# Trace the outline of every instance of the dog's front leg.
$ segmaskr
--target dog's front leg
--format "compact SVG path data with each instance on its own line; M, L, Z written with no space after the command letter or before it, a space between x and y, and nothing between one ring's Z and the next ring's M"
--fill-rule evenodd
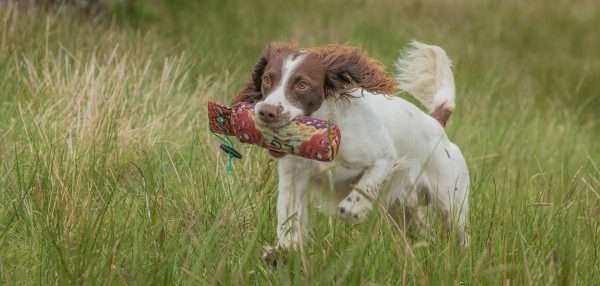
M308 211L308 186L310 181L312 166L309 165L308 160L288 156L279 160L278 167L278 177L279 175L277 206L277 242L275 247L268 247L264 254L264 259L271 260L277 253L301 246L307 234L309 222Z
M304 171L298 170L300 166L287 166L282 162L279 166L279 179L277 205L277 246L286 249L296 247L302 243L308 227L308 192L307 187L309 180L308 176L303 175Z
M393 172L395 161L392 157L377 160L371 167L367 168L351 192L339 203L339 212L341 216L349 219L354 223L358 223L364 220L372 209L374 201L376 200L379 194L379 190L381 185L390 175Z

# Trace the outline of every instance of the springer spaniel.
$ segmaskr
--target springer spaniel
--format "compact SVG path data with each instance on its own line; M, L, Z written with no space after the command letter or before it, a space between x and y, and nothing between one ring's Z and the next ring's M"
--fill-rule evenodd
M355 223L363 221L375 206L381 206L397 218L399 222L414 223L418 219L417 209L420 204L430 204L441 214L447 227L455 229L461 246L467 246L468 236L464 229L468 218L469 173L465 160L459 148L448 139L444 127L455 105L455 89L450 59L440 47L414 42L397 62L398 73L395 79L386 74L382 64L353 47L342 45L331 45L319 48L300 49L288 44L272 44L268 46L254 68L251 79L232 102L256 102L255 112L258 124L273 127L284 125L297 116L306 115L335 122L340 127L342 136L339 152L333 162L325 163L270 151L271 155L278 158L277 240L276 247L267 249L266 257L273 255L274 250L283 250L300 246L305 238L308 230L308 205L313 194L320 194L318 202L321 210L328 210ZM404 99L392 96L398 88L411 94L427 108L429 115Z

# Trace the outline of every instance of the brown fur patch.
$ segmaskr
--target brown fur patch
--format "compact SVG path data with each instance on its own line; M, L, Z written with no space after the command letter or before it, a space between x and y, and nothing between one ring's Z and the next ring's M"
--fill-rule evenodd
M232 105L239 102L248 102L253 103L261 99L262 95L261 89L262 81L262 76L269 62L273 57L291 53L297 51L295 44L287 43L279 43L275 42L270 44L263 52L257 63L254 66L250 80L246 83L244 87L232 101Z
M359 87L371 92L381 94L392 94L396 92L397 84L395 80L385 72L384 66L378 61L367 56L365 52L351 46L335 44L311 50L320 56L323 64L327 67L327 75L326 90L329 96L335 91L347 91Z
M300 52L307 55L307 63L298 68L298 73L309 74L316 79L320 78L321 69L325 69L324 83L315 83L313 87L322 86L325 96L339 95L359 87L374 93L391 95L397 91L397 84L393 77L387 74L383 65L378 61L369 57L365 52L348 45L336 44L322 47L306 49ZM261 88L262 82L262 76L270 62L275 62L287 55L299 52L295 44L283 43L272 43L266 48L253 70L251 78L233 100L233 103L244 102L249 102L253 103L259 101L263 96ZM299 101L308 115L320 106L320 102L305 96ZM314 57L321 63L310 63Z
M453 111L449 109L444 105L443 104L439 106L431 113L431 116L437 120L443 127L445 127L448 120L452 112Z
M303 58L291 76L291 80L286 88L286 96L288 100L299 108L303 110L305 115L309 115L319 109L325 97L325 86L327 70L321 63L320 58L314 54L310 53L304 53ZM307 88L303 90L296 89L295 83L300 82L306 83Z

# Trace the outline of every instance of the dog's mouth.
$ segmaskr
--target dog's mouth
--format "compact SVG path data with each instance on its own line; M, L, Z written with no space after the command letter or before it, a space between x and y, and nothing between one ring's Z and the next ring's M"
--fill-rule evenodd
M279 120L276 122L266 122L262 121L259 117L256 117L256 122L257 126L264 128L268 128L274 130L279 129L285 127L291 123L293 119L286 118Z
M281 158L287 154L285 153L269 149L269 154L274 157L277 158Z
M288 122L283 122L271 123L267 123L259 121L257 121L257 124L259 127L272 129L274 130L282 128L288 125L290 123Z

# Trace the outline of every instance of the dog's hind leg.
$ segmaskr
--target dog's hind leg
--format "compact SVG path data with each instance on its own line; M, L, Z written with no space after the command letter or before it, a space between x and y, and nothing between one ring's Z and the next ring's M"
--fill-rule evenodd
M419 177L418 170L415 166L411 166L409 161L405 168L396 172L391 179L388 185L387 192L384 198L384 203L390 214L398 224L399 227L411 238L420 238L429 236L431 233L431 228L421 217L419 211L419 206L424 204L423 192L424 192L422 184L418 181Z
M462 154L456 145L451 144L448 146L439 148L438 154L434 155L427 169L430 186L430 191L431 202L435 208L441 215L448 230L456 232L457 239L461 247L467 247L469 243L469 237L466 230L466 226L468 222L469 206L469 176L467 166Z

